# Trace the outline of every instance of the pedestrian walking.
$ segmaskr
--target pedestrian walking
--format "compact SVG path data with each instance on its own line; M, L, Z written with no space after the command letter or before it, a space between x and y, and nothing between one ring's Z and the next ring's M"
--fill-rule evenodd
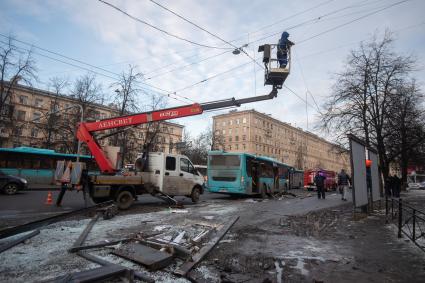
M392 184L393 196L396 198L400 198L401 184L401 180L395 173L394 176L392 178Z
M346 173L344 169L341 169L340 173L338 175L338 185L340 189L340 191L342 195L342 199L343 201L347 201L348 193L349 186L351 182L351 180L347 173Z
M390 176L389 175L386 179L385 184L385 192L387 197L391 198L393 195L393 178Z
M324 182L326 178L321 170L316 175L314 179L314 182L317 188L318 198L318 199L322 198L325 199L325 182Z
M72 162L70 160L65 170L61 179L61 190L59 194L57 199L56 204L57 207L61 207L62 200L68 188L68 184L70 183L71 179Z

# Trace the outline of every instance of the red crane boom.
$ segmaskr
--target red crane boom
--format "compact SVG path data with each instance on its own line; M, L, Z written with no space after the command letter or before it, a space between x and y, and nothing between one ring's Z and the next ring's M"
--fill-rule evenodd
M159 110L106 119L93 122L84 122L79 124L77 132L77 138L82 142L86 143L91 153L94 157L102 173L114 173L116 170L112 163L106 156L101 147L92 134L94 132L125 127L138 125L147 123L197 115L201 115L204 111L209 110L231 107L237 107L243 104L247 103L272 99L277 96L277 89L273 88L269 95L258 96L241 99L230 98L226 100L216 101L200 104L194 104Z

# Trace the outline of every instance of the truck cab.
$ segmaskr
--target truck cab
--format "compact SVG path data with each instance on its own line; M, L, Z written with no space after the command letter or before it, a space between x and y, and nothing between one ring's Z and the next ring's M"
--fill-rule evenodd
M152 179L152 185L156 187L161 192L170 196L190 196L195 203L199 200L199 195L203 193L203 185L204 181L203 177L195 168L189 158L183 155L173 154L168 154L160 152L152 152L154 153L149 153L147 171L155 175L156 178ZM136 161L136 171L139 167L140 162Z
M204 182L203 176L195 169L189 158L183 155L173 154L168 154L160 152L152 152L145 155L140 155L136 160L134 166L135 170L123 174L91 176L88 183L90 195L94 202L98 203L109 200L115 200L119 208L126 209L130 207L138 195L148 193L154 196L165 196L169 197L178 196L186 196L191 198L194 203L198 202L201 194L204 192L203 186Z

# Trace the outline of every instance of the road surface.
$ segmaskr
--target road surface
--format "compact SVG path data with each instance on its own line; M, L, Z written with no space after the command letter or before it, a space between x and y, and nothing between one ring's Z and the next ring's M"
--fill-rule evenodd
M53 205L47 205L46 202L48 191L22 191L15 195L11 195L11 196L0 194L0 229L9 226L13 226L23 224L27 222L49 217L57 214L85 207L85 203L81 192L73 191L67 191L63 199L61 207L56 207L55 202L60 191L52 191L53 201ZM143 195L138 197L138 204L156 205L165 207L166 209L167 205L164 201L149 195ZM205 192L201 197L201 201L207 201L211 199L225 199L230 197L225 195L212 194ZM191 199L186 197L176 197L177 200L185 205L192 205ZM88 201L88 205L93 205L90 199Z

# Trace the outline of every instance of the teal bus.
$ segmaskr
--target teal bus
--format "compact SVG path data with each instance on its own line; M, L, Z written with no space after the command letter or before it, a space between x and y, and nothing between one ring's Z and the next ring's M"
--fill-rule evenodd
M6 175L11 175L21 177L27 180L29 189L44 188L46 189L59 187L54 180L54 175L56 167L56 162L60 160L71 161L76 161L78 155L74 154L57 153L53 150L29 147L16 147L14 148L0 148L0 172ZM86 162L88 170L96 170L96 164L92 156L84 155L80 155L80 162Z
M289 183L290 173L294 168L278 161L272 158L261 156L257 156L246 153L232 153L221 151L212 151L208 153L207 180L207 187L209 192L218 193L246 195L260 195L265 198L266 194L275 193L280 193L289 189Z

